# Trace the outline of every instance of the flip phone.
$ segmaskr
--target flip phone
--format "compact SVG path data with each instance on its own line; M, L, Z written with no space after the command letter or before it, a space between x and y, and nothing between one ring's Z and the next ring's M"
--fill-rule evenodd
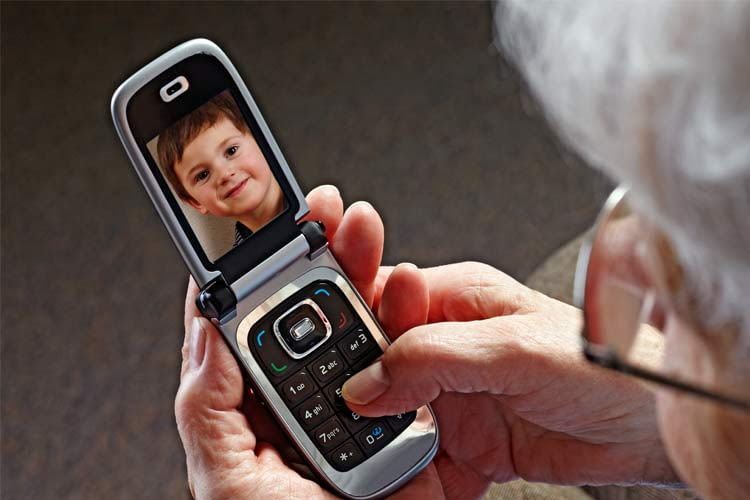
M119 87L112 98L111 111L117 133L141 181L200 289L197 304L202 313L216 324L244 372L246 382L271 411L316 475L336 493L350 498L367 499L383 496L399 488L429 463L437 451L438 433L433 414L428 405L409 413L380 418L364 418L344 405L340 390L345 380L380 357L390 341L329 250L321 224L300 221L308 212L305 198L253 97L226 55L212 41L197 39L181 44L139 70Z

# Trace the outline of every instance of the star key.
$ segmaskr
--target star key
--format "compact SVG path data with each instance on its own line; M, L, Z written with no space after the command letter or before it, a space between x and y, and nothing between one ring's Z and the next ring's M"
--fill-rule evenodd
M345 442L329 455L328 460L335 469L339 471L346 471L353 468L363 461L366 458L357 445L353 440L350 439Z

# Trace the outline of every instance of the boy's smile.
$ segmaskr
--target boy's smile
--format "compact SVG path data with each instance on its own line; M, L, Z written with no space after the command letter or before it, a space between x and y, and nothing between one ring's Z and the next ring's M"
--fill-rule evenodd
M248 179L244 179L238 183L234 186L230 188L224 198L230 198L235 197L240 195L244 188L247 184Z
M182 157L174 166L175 173L191 198L186 201L202 213L223 217L232 217L242 222L252 230L256 230L280 212L283 205L281 191L263 155L253 137L241 131L227 118L221 118L212 126L205 129L185 147Z

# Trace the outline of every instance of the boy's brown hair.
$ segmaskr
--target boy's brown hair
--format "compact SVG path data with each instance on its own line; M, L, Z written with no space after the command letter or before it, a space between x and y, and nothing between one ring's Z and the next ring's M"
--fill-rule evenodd
M181 198L187 200L191 198L177 176L174 168L176 163L180 161L186 147L202 132L213 125L222 118L228 118L238 130L249 135L250 131L238 106L228 90L219 94L198 108L171 125L161 133L158 139L157 149L158 161L167 179Z

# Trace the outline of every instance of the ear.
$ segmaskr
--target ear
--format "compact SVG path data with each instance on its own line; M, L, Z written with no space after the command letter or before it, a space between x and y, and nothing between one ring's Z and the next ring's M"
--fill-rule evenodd
M208 214L208 210L201 204L197 201L191 197L186 199L182 198L195 209L201 213L201 214L206 215Z

